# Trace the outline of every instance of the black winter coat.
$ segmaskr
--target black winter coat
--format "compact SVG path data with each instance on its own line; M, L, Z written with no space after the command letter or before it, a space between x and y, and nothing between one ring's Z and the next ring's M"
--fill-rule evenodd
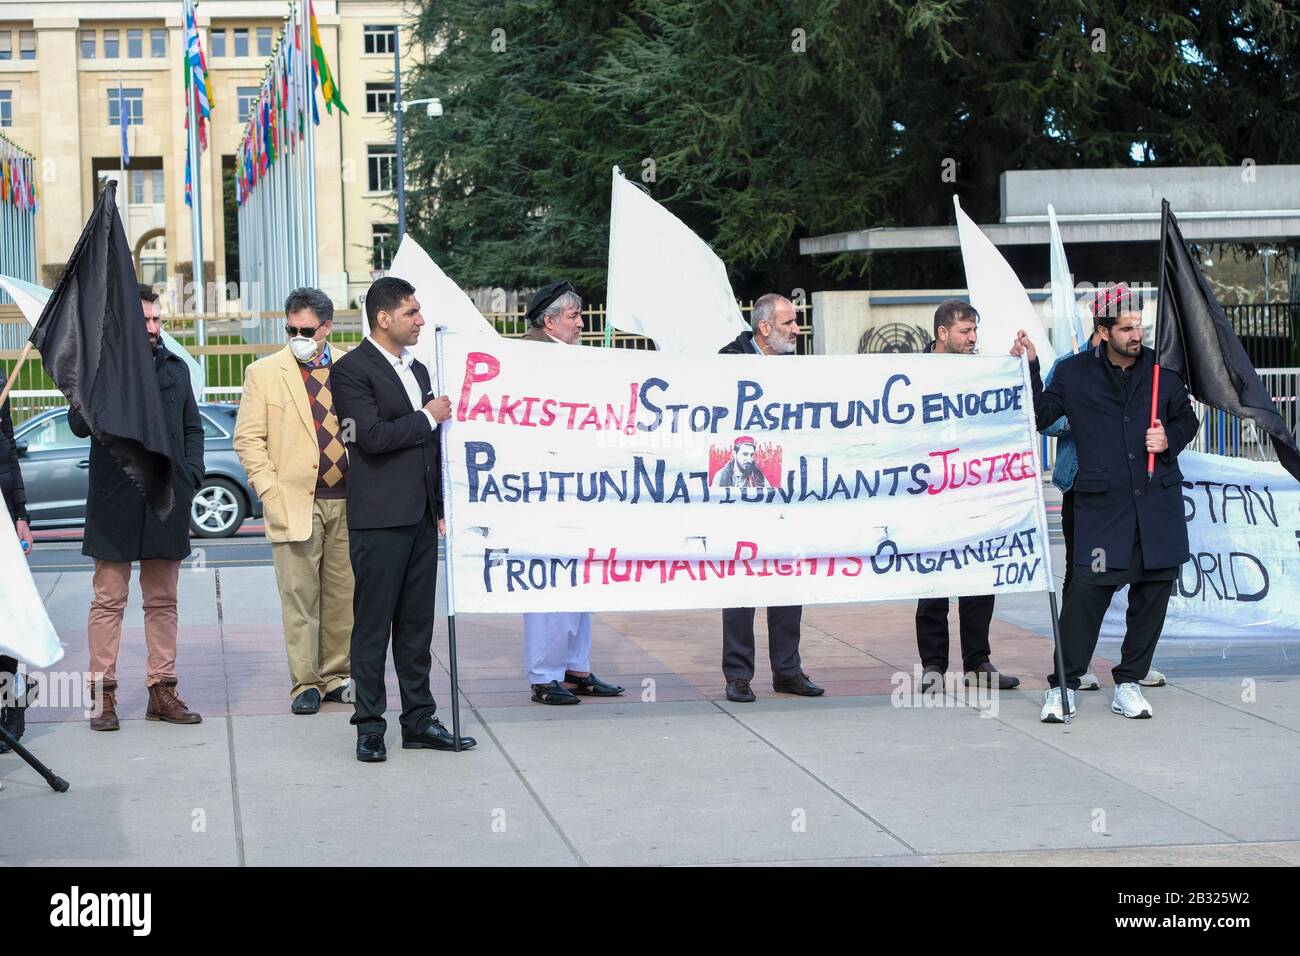
M1134 534L1140 538L1142 565L1149 570L1179 567L1190 555L1177 454L1194 438L1199 425L1182 379L1166 369L1161 369L1157 415L1164 427L1169 446L1166 452L1156 455L1154 477L1148 484L1145 436L1150 420L1154 351L1145 347L1129 376L1126 391L1122 394L1108 367L1104 344L1063 360L1056 367L1051 385L1043 391L1037 361L1030 364L1038 429L1043 431L1064 414L1075 438L1080 468L1074 483L1075 536L1073 553L1076 565L1092 565L1095 549L1102 549L1108 569L1127 570L1134 550Z
M105 561L124 562L153 559L182 560L190 555L189 523L192 498L204 476L204 445L202 425L185 361L160 346L155 357L165 423L173 449L172 480L176 504L167 520L161 522L145 502L143 495L100 442L91 440L88 498L82 553ZM88 437L91 431L80 414L69 409L69 426L78 437Z
M25 489L20 469L11 415L10 401L6 399L0 410L0 495L8 509L12 520L27 520Z
M740 334L731 342L722 347L719 351L719 354L748 354L757 355L753 345L753 331L745 331Z

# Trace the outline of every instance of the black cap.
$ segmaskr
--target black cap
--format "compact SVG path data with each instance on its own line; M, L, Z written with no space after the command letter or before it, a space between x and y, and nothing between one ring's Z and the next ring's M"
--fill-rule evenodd
M535 320L539 318L544 310L564 294L576 291L572 283L566 280L561 280L542 287L530 297L525 317L529 324L537 324Z

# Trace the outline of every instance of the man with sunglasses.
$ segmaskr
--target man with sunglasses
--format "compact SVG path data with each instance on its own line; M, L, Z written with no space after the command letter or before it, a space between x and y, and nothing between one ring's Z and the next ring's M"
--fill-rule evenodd
M283 628L291 681L291 712L301 715L317 714L322 701L350 702L349 683L354 581L350 561L346 506L348 461L331 388L333 362L345 351L329 343L334 308L328 296L313 287L292 290L285 303L287 346L251 364L246 371L233 445L263 506L266 538L271 542L278 587L282 597Z

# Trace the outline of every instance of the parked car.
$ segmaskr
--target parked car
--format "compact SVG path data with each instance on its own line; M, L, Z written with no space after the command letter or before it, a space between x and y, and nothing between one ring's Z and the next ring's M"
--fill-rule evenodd
M77 438L69 427L66 407L45 411L16 427L15 434L27 496L27 509L34 529L84 525L88 478L90 439ZM193 536L215 538L233 536L247 517L261 518L263 509L232 446L238 405L205 403L198 405L205 438L205 477L190 505L190 525Z

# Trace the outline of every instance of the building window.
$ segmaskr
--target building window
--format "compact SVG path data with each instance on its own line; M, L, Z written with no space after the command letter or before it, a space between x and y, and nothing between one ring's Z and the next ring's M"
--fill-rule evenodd
M258 56L270 56L272 52L272 28L268 27L259 27L256 29L257 51Z
M152 170L152 201L156 204L161 204L165 203L165 183L163 169Z
M136 59L143 58L143 31L140 29L129 29L126 31L127 39L127 54L128 58Z
M368 150L368 188L370 192L391 192L394 187L396 162L395 146L385 144L383 145L369 145Z
M131 202L137 204L152 203L161 205L165 201L163 170L130 170L131 190Z
M165 58L167 54L166 32L165 29L156 28L150 30L151 58Z
M94 30L82 30L80 33L80 54L83 59L95 59L97 51L96 34Z
M364 52L368 54L393 54L395 29L393 25L364 25L363 33Z
M12 60L12 34L9 30L0 31L0 60Z
M134 170L129 172L131 183L131 203L142 204L145 202L145 178L149 175L150 171L142 170Z
M372 224L372 269L386 271L391 268L393 256L394 226L390 224L377 224Z
M245 28L237 28L233 30L234 36L234 57L245 57L249 55L249 43L248 30Z
M226 33L225 29L214 29L210 31L210 51L213 58L226 56Z
M258 99L260 88L256 87L237 87L237 96L238 122L243 123L247 122Z
M120 35L117 29L107 29L103 31L103 39L104 57L108 59L115 59L120 57Z
M121 92L128 119L127 125L143 125L143 88L123 88ZM107 91L108 105L108 124L113 127L120 126L119 109L119 89L112 88Z
M32 60L36 59L36 35L35 31L20 31L19 35L20 41L20 59L25 60Z
M366 112L371 113L382 113L391 112L395 98L393 83L368 83L366 85Z
M12 91L8 90L0 90L0 127L9 127L13 125L12 114Z

